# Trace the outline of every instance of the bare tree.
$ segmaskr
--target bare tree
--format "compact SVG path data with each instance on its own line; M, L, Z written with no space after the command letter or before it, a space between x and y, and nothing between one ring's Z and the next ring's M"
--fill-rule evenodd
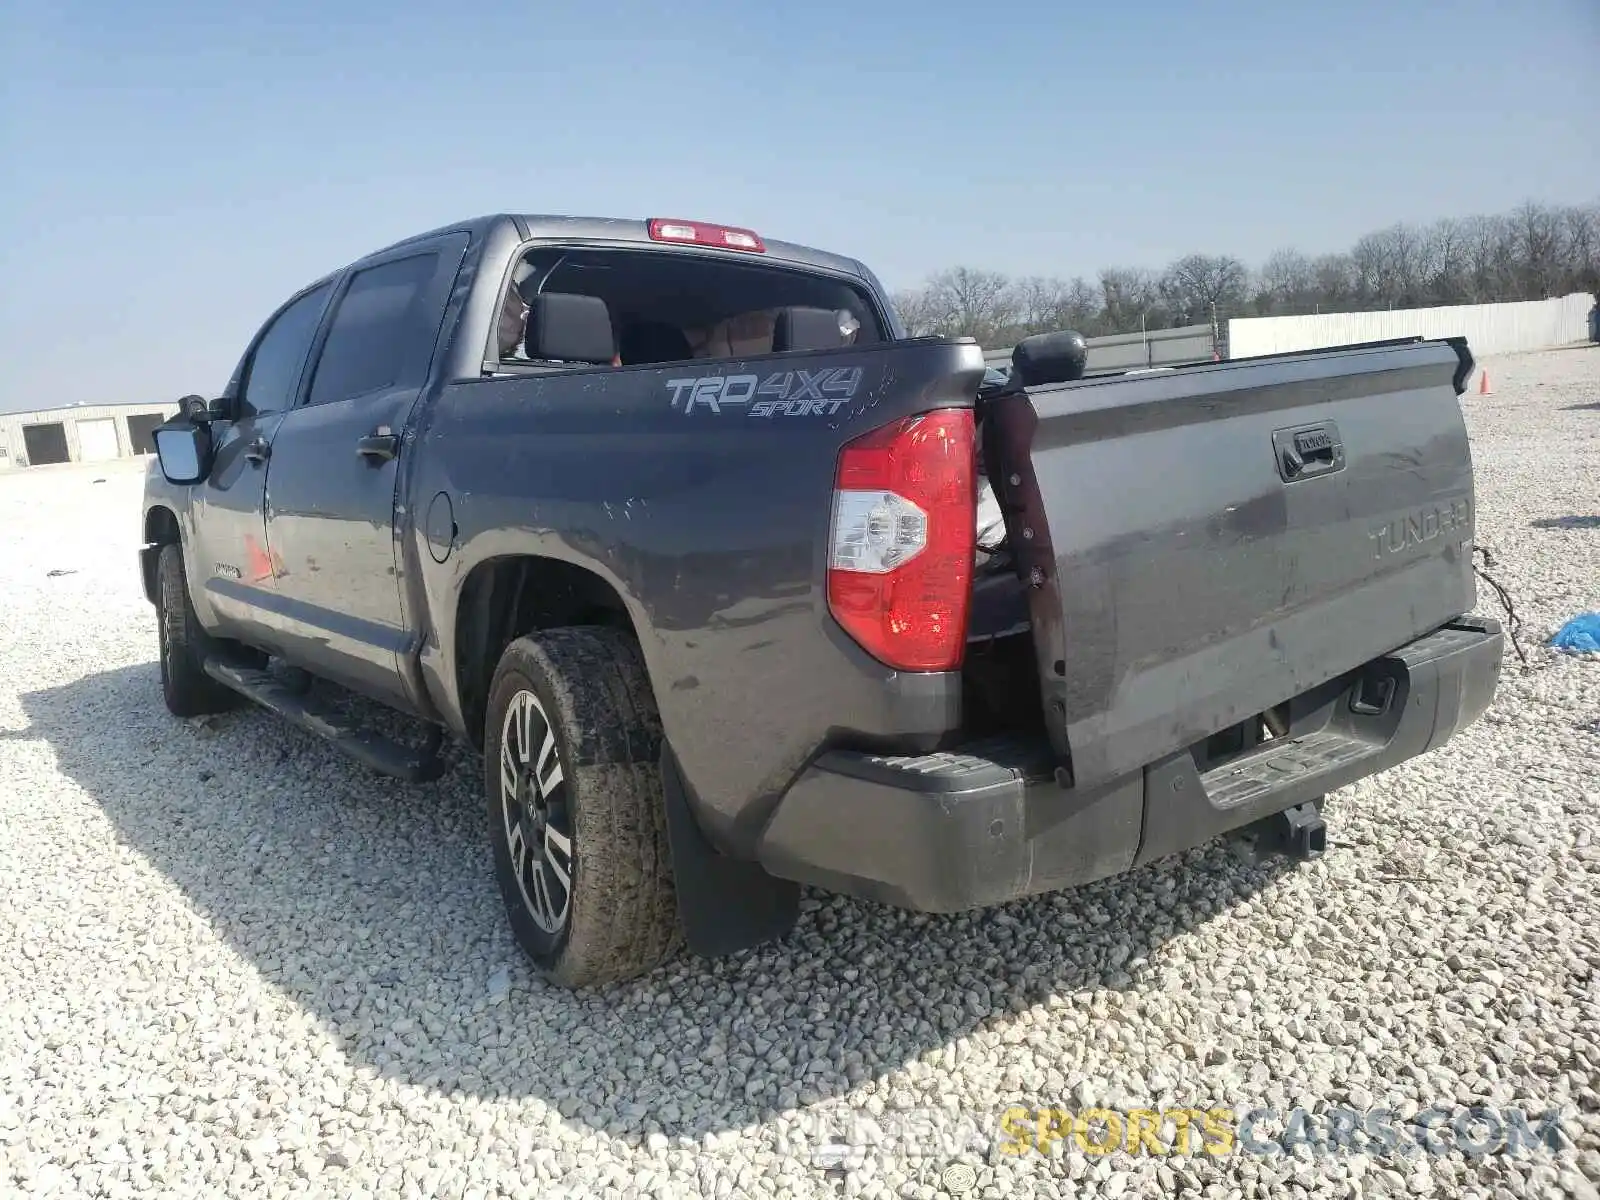
M1007 277L1001 273L957 266L935 275L928 286L939 332L973 337L982 342L990 341L995 333L1014 321L1018 306L1015 290Z
M1359 294L1356 265L1351 255L1345 254L1321 255L1313 264L1315 283L1316 311L1336 311L1340 308L1358 302Z
M1103 306L1102 313L1108 333L1124 333L1169 327L1170 322L1160 292L1158 277L1151 271L1141 268L1109 268L1099 272Z
M1488 302L1563 295L1575 291L1600 292L1600 198L1583 205L1554 207L1528 202L1509 214L1442 219L1424 228L1400 223L1366 234L1347 252L1310 258L1289 247L1270 255L1254 280L1243 262L1231 256L1194 254L1179 258L1159 274L1140 267L1106 268L1091 280L1035 275L1014 282L998 272L959 267L940 272L918 288L897 293L894 302L903 322L913 334L970 335L989 345L1005 345L1031 333L1071 328L1090 336L1162 329L1171 325L1209 320L1213 304L1219 319L1245 312L1269 314Z
M1058 278L1052 277L1030 276L1020 281L1016 286L1017 318L1022 325L1030 330L1043 330L1049 328L1064 305L1066 284Z
M1520 281L1523 298L1533 300L1550 298L1560 290L1559 279L1563 273L1561 264L1562 220L1555 210L1528 201L1519 207L1512 216L1514 252L1518 261Z
M1427 289L1430 303L1449 305L1471 302L1472 293L1469 245L1469 231L1465 222L1454 218L1437 221L1426 233L1428 270Z
M893 305L909 335L914 337L931 335L938 332L941 324L931 292L926 288L898 291L893 298Z
M1516 289L1512 235L1508 220L1501 216L1479 216L1465 220L1472 285L1472 301L1479 303L1522 298Z
M1248 271L1243 262L1231 256L1215 256L1192 254L1177 260L1167 268L1160 285L1174 324L1181 325L1211 321L1219 308L1225 313L1241 307L1247 290Z
M1101 308L1100 293L1096 287L1080 276L1075 276L1068 285L1065 300L1065 307L1059 318L1057 328L1073 329L1087 336L1098 336L1108 331L1105 325Z
M1257 276L1256 309L1262 316L1277 312L1296 313L1307 311L1317 290L1317 280L1315 267L1311 260L1297 250L1287 248L1276 251L1267 258Z
M1565 257L1571 272L1571 287L1600 296L1600 201L1589 205L1568 207L1562 213L1565 231Z
M1378 305L1391 308L1413 307L1421 303L1427 272L1425 239L1413 226L1397 224L1364 236L1352 247L1351 258L1355 266L1357 295Z
M1060 330L1071 329L1087 335L1097 331L1100 322L1101 300L1095 289L1079 276L1069 281L1054 277L1034 277L1024 278L1016 287L1018 336Z

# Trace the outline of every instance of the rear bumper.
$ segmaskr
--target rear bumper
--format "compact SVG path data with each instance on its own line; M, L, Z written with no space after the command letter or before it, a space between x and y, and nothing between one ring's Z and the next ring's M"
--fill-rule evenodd
M1287 733L1219 766L1203 770L1188 750L1091 791L1063 788L1054 781L1047 742L989 741L946 753L900 758L841 752L824 754L800 777L778 805L758 844L759 861L776 876L921 911L957 911L1090 882L1192 847L1436 748L1485 712L1495 694L1501 666L1504 636L1497 621L1473 617L1460 620L1291 701Z

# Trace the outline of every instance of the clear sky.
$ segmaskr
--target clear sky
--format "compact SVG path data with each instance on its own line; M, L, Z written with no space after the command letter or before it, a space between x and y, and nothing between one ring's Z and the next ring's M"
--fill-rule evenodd
M1282 244L1317 252L1346 248L1359 234L1395 221L1504 210L1526 199L1568 204L1600 197L1600 0L1043 0L958 4L929 0L808 0L791 4L698 0L669 3L450 3L5 0L0 5L0 219L5 227L0 305L0 410L216 392L264 315L300 284L389 241L466 216L499 211L702 217L860 256L895 288L957 263L1018 273L1088 274L1105 265L1159 266L1183 252L1237 253L1253 265Z

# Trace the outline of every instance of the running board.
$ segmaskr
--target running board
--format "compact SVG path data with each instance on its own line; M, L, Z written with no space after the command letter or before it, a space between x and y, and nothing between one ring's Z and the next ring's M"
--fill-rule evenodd
M308 690L301 690L274 677L269 671L241 666L218 657L210 657L203 666L211 678L302 729L324 739L356 761L384 775L411 783L429 782L443 776L444 762L440 752L443 740L442 727L430 724L423 747L410 748L375 732L351 724L346 717Z

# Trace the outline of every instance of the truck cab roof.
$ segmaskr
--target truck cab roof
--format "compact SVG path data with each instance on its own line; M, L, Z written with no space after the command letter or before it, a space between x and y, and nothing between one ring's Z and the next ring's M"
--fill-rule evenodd
M676 251L734 257L748 256L764 261L842 274L876 283L866 265L854 258L760 235L764 250L757 252L660 241L650 237L650 218L631 219L565 215L502 213L471 218L420 233L376 250L359 260L382 255L408 244L449 233L464 232L481 235L514 233L517 242L535 239L563 240L599 244L635 244L647 247L669 246Z

